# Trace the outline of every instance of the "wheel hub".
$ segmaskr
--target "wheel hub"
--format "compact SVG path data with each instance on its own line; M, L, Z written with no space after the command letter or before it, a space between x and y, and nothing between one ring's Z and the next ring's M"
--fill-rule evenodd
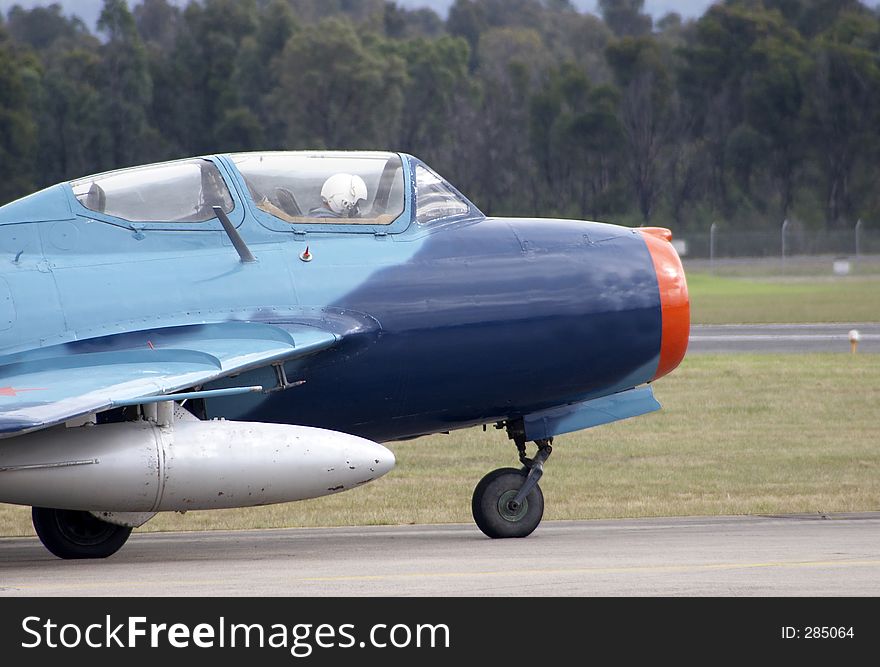
M116 526L103 522L84 512L62 510L57 513L57 524L60 532L65 538L78 545L96 545L101 543L116 532Z
M505 492L499 497L498 504L498 510L501 517L507 521L512 522L520 521L526 514L528 510L528 500L524 499L521 503L514 502L518 492L518 489L512 489Z

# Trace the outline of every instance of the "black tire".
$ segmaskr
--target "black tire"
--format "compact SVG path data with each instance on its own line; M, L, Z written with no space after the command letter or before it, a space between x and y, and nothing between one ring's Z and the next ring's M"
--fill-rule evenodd
M32 512L33 525L42 544L57 557L64 559L106 558L120 549L127 540L132 531L131 527L118 526L98 519L88 512L71 510L33 507Z
M505 504L514 498L525 481L527 473L523 470L512 468L501 468L488 473L475 487L472 500L472 511L475 522L482 532L490 538L514 538L525 537L532 533L541 521L544 509L544 498L540 488L537 484L526 497L518 510L512 510Z

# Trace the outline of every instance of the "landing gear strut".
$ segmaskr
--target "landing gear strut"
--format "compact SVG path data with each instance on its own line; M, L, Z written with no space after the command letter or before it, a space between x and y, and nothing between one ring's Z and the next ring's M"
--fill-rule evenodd
M34 507L32 511L32 522L39 538L46 548L58 558L69 559L105 558L119 550L127 540L132 531L131 527L120 526L103 521L93 516L91 512Z
M525 436L522 428L509 423L496 426L507 428L509 437L515 441L523 468L501 468L488 473L476 486L472 500L472 511L475 522L482 532L492 538L526 537L533 532L543 518L544 498L538 482L543 474L543 467L552 452L552 438L535 440L538 450L534 458L527 457Z

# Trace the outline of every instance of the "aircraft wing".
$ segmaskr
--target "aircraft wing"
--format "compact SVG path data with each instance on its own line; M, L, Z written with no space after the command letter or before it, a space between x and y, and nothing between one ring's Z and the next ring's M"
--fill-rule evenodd
M279 326L248 322L225 322L146 330L63 344L0 357L0 438L48 427L94 412L102 411L131 400L169 394L246 370L307 355L332 346L340 338L332 333L308 325Z

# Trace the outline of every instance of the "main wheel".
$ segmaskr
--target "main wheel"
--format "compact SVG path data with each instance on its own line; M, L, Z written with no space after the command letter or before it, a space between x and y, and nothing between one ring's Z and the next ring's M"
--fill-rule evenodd
M536 485L517 508L512 502L525 481L527 472L513 468L501 468L488 473L475 487L472 500L472 511L475 522L482 532L492 538L526 537L533 532L542 519L544 507L544 498L540 487Z
M69 559L105 558L115 553L124 545L132 531L131 527L118 526L98 519L88 512L80 511L33 507L32 512L33 525L42 544L52 553L60 558Z

